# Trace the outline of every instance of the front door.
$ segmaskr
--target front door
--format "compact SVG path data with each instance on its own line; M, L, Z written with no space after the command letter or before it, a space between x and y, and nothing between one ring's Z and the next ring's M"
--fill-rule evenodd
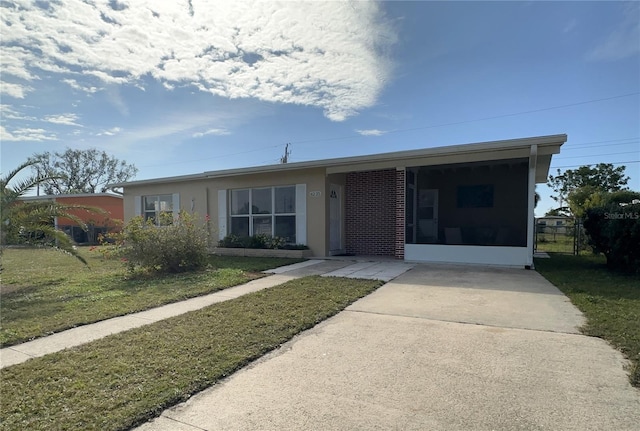
M342 186L331 183L330 188L329 202L330 216L330 254L340 254L344 252L342 245L342 198L341 200L342 192Z

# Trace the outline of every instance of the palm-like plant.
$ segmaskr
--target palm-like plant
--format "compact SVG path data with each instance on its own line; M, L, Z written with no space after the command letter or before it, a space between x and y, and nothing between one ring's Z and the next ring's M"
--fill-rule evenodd
M79 205L67 205L48 200L42 200L26 202L20 201L21 197L42 182L51 179L47 176L37 175L14 181L10 184L21 171L28 167L35 165L37 161L29 160L0 178L0 244L3 248L7 244L44 244L60 250L75 257L85 264L87 264L86 260L80 255L74 246L73 240L65 233L55 228L53 221L55 217L63 217L74 221L83 229L87 229L86 224L73 211L81 210L103 214L106 212L98 208Z

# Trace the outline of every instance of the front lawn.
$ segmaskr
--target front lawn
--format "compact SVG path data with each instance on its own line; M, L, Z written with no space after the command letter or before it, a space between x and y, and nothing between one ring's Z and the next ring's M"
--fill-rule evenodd
M577 306L587 317L587 324L582 329L585 334L605 339L625 354L631 360L630 379L634 386L640 387L640 276L615 273L606 269L604 256L583 255L576 256L553 254L550 259L535 259L536 270L569 297L573 304Z
M107 260L95 251L83 247L80 252L88 261L90 266L86 267L76 259L57 251L48 249L7 249L3 252L0 312L0 345L8 346L74 327L114 317L213 292L260 277L259 271L300 261L299 259L226 257L210 256L210 268L205 271L173 275L130 278L119 259Z
M6 430L126 430L159 415L164 409L183 401L290 339L296 334L337 313L356 300L370 293L383 283L376 281L313 276L294 280L278 286L125 332L70 349L38 358L0 370L0 409L3 417L0 428Z

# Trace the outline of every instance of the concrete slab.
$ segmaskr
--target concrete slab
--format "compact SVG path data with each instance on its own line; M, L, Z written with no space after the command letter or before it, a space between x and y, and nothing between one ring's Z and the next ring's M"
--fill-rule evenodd
M340 277L353 278L372 279L385 281L389 281L409 270L413 268L415 264L396 261L380 261L374 262L369 261L365 262L358 262L328 273L323 274L324 277Z
M263 273L279 274L290 271L295 270L322 263L324 261L321 259L313 259L289 265L287 265L263 271Z
M296 269L288 271L284 274L295 277L300 277L314 275L320 275L340 269L353 264L353 261L335 260L323 260L319 263L314 265Z
M348 309L352 311L362 311L432 319L446 321L480 324L500 327L530 329L571 333L579 333L579 329L585 322L584 317L559 290L536 272L522 269L481 267L475 266L423 264L400 276L367 297L351 305Z
M343 430L347 429L458 430L536 430L551 429L574 430L634 430L640 422L640 395L628 383L622 356L601 340L578 335L472 325L401 316L346 311L324 322L221 383L164 412L161 418L137 428L142 431L183 429L220 430Z

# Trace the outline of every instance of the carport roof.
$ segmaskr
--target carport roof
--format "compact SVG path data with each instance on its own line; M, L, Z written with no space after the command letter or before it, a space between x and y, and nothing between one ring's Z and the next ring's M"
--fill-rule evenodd
M250 167L205 172L196 174L110 184L111 187L125 187L142 185L189 181L237 176L242 175L289 171L304 169L324 168L330 173L383 169L411 166L415 166L419 163L432 165L456 162L497 160L519 157L528 157L532 146L537 145L536 181L541 182L546 181L552 154L560 153L560 148L567 140L567 134L557 134L544 136L436 147L368 155L281 164Z

